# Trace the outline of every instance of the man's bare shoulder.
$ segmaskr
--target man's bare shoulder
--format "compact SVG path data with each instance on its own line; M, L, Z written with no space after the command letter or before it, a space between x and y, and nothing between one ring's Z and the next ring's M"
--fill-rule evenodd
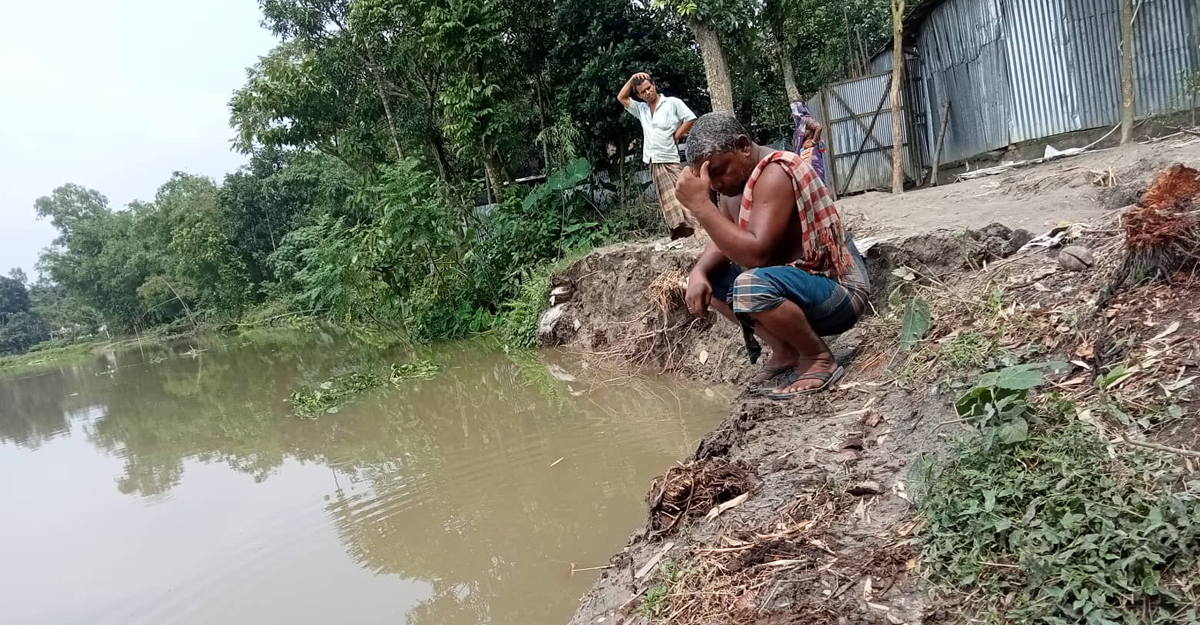
M784 204L791 204L794 200L794 189L792 175L780 165L770 164L761 173L755 184L753 197L755 205L767 203L776 203L782 200L787 200Z

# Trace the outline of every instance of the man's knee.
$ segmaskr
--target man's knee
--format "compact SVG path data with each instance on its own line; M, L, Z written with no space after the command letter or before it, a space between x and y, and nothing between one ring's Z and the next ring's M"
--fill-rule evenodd
M781 286L757 269L742 272L734 281L732 296L733 312L738 313L746 313L751 314L764 312L780 306L785 299L784 291Z

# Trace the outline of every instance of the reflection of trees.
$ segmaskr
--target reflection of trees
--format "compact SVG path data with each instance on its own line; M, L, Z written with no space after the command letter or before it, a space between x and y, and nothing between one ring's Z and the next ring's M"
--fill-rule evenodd
M227 352L214 347L194 358L177 356L156 364L122 369L100 379L86 373L107 409L88 429L93 444L125 460L125 474L117 484L122 492L151 496L166 492L183 479L184 459L218 461L262 481L288 459L330 465L343 486L326 507L349 554L368 570L425 581L433 588L431 597L408 613L410 624L541 623L561 616L562 603L528 598L539 589L559 588L567 565L554 563L577 557L596 536L604 537L605 551L619 543L627 528L599 525L606 507L626 507L630 492L640 492L644 481L703 432L699 424L662 415L682 415L701 406L658 385L626 384L588 390L581 382L566 387L525 356L511 358L467 343L381 357L378 351L327 341L318 345L258 343ZM368 362L380 367L412 358L430 358L444 365L437 378L367 393L337 414L310 421L293 418L285 398L296 385L318 383L337 370ZM547 468L551 460L569 453L601 485L580 484L579 472ZM43 395L59 398L80 379L47 380ZM30 397L43 391L22 388Z
M36 448L55 436L68 431L70 418L74 414L83 414L87 404L79 394L86 388L97 386L91 367L73 366L56 369L43 370L0 378L0 441L8 441L20 446Z

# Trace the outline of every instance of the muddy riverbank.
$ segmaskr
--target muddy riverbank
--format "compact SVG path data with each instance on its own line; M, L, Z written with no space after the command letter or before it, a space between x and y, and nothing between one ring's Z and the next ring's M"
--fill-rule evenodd
M1191 384L1200 319L1189 304L1200 292L1191 275L1126 287L1099 312L1095 303L1127 254L1119 216L1140 198L1162 163L1110 152L1115 170L1095 154L1089 161L1020 171L1060 204L1073 202L1070 228L1056 246L1019 249L1060 219L1039 204L1039 192L1000 177L888 199L889 207L921 207L934 195L958 194L1000 183L1007 202L988 200L972 218L978 230L964 229L953 215L939 231L935 216L922 216L923 233L896 227L899 236L881 237L889 228L859 220L852 233L867 244L876 313L831 343L849 373L833 392L781 403L742 395L686 461L648 486L648 517L584 597L571 623L902 623L961 622L966 611L1003 609L965 584L959 592L928 580L941 570L922 553L928 542L921 505L924 469L934 458L951 459L952 441L989 435L987 426L960 417L953 404L984 372L1022 363L1062 361L1066 368L1046 376L1044 390L1032 393L1029 403L1044 411L1051 397L1071 405L1069 421L1085 423L1111 450L1160 445L1180 484L1199 466L1184 451L1200 449L1200 431ZM692 319L683 307L680 284L701 245L696 241L674 247L664 242L618 246L596 252L556 276L555 306L543 329L543 342L603 360L649 366L690 378L739 383L752 374L737 332L714 314ZM929 305L929 329L917 344L902 349L899 339L906 303L918 297ZM1085 246L1095 255L1095 265L1081 272L1064 270L1057 257L1065 243ZM990 570L1026 579L1025 562L999 561ZM1099 402L1119 407L1127 422L1096 413ZM1196 145L1173 151L1195 161ZM845 212L861 215L861 204L847 200ZM1092 168L1120 174L1091 179Z

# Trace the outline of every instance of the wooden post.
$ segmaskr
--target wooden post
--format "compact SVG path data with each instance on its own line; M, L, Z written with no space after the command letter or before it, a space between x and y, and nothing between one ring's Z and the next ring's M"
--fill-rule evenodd
M948 99L941 107L941 117L935 151L932 160L931 186L938 186L938 179L939 165L944 143L945 134L947 129L950 106Z
M893 39L893 74L891 88L891 99L893 154L893 160L892 189L893 193L902 193L904 184L902 147L903 141L903 117L900 108L900 86L903 75L904 64L903 45L903 16L906 4L906 0L891 0L891 4Z
M836 142L833 123L831 123L832 118L829 113L829 98L828 89L823 89L819 92L821 96L821 100L824 129L823 133L826 145L826 165L829 178L826 185L834 200L838 199L837 189Z
M1120 0L1120 34L1121 38L1120 61L1120 75L1122 94L1121 123L1121 144L1127 144L1132 138L1135 109L1133 66L1133 22L1134 14L1132 0Z

